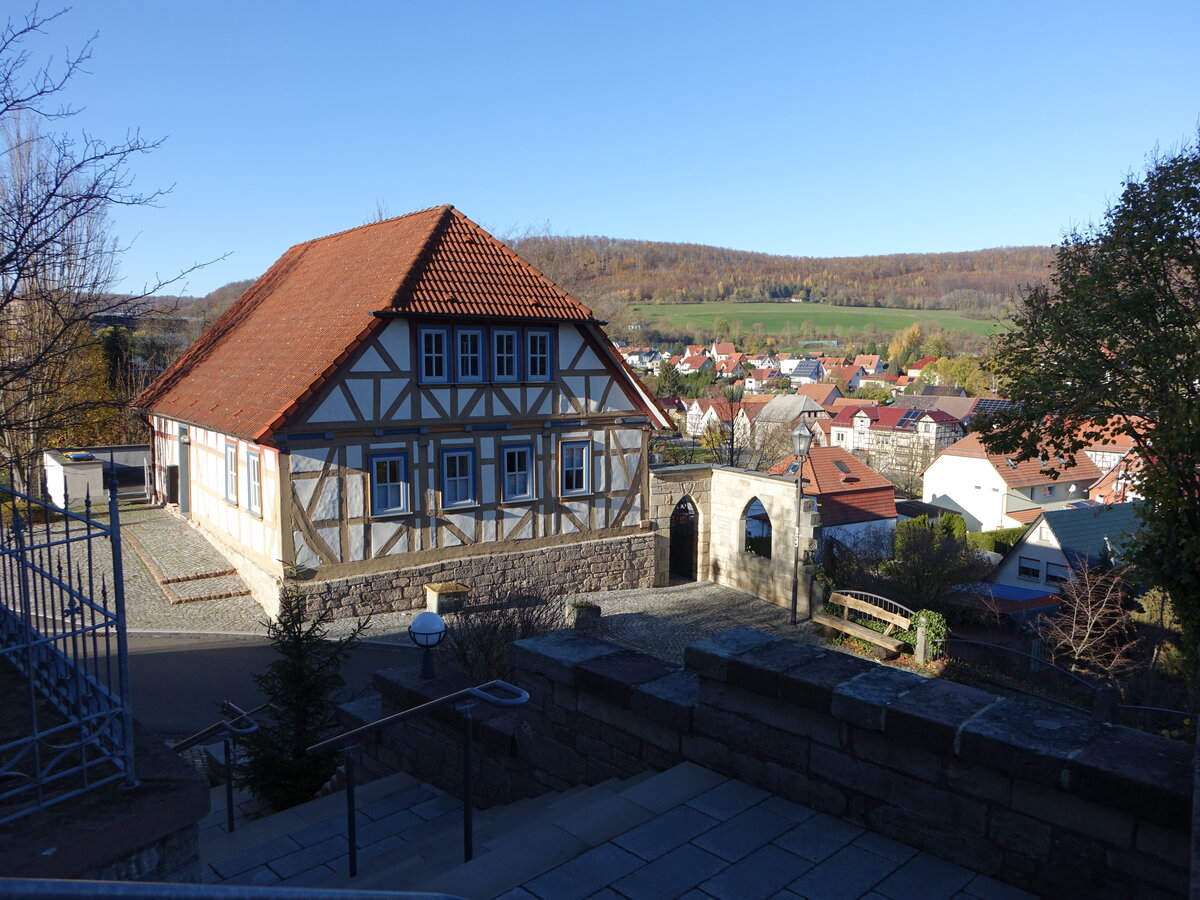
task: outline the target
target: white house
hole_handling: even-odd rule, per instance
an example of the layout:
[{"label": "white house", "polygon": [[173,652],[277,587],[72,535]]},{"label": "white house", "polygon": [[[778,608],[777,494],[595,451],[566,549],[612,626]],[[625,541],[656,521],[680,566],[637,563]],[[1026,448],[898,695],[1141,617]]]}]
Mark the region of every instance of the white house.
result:
[{"label": "white house", "polygon": [[1133,502],[1103,505],[1074,507],[1045,511],[1035,519],[1028,530],[999,564],[988,581],[1005,586],[1044,589],[1048,592],[1054,591],[1076,571],[1084,566],[1105,565],[1120,561],[1121,554],[1138,527],[1138,523]]},{"label": "white house", "polygon": [[574,582],[610,586],[631,570],[613,565],[611,578],[589,568],[646,544],[648,443],[651,430],[672,427],[666,414],[619,359],[591,312],[453,207],[445,205],[298,244],[286,252],[187,352],[134,402],[153,423],[155,490],[226,553],[271,615],[289,571],[302,570],[305,590],[337,615],[421,606],[426,583],[457,580],[479,588],[522,580],[532,554],[553,548]]},{"label": "white house", "polygon": [[987,452],[976,434],[969,434],[939,454],[923,471],[923,501],[962,514],[970,531],[984,531],[1026,524],[1045,508],[1088,499],[1089,488],[1102,474],[1083,453],[1078,456],[1074,467],[1069,468],[1060,460],[1029,460],[1020,462],[1013,458]]}]

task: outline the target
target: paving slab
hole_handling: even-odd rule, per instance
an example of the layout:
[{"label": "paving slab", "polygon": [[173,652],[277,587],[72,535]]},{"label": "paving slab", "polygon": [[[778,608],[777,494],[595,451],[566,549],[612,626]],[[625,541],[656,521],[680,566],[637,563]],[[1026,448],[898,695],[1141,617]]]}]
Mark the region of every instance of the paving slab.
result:
[{"label": "paving slab", "polygon": [[636,870],[612,885],[617,892],[632,900],[672,900],[707,880],[725,867],[726,863],[718,857],[688,843],[668,853]]},{"label": "paving slab", "polygon": [[894,874],[879,884],[876,889],[880,893],[895,900],[901,900],[918,895],[929,900],[954,897],[979,874],[960,866],[927,853],[922,852],[897,869]]},{"label": "paving slab", "polygon": [[524,888],[543,900],[583,900],[644,865],[644,861],[612,844],[605,844],[587,852],[526,883]]},{"label": "paving slab", "polygon": [[775,896],[789,884],[811,869],[813,863],[773,845],[768,845],[759,849],[700,885],[700,889],[717,900],[763,900]]},{"label": "paving slab", "polygon": [[647,861],[651,861],[701,835],[719,824],[718,820],[691,807],[681,806],[662,814],[616,838],[613,842]]},{"label": "paving slab", "polygon": [[[791,891],[814,900],[856,900],[873,888],[895,871],[899,864],[894,861],[854,846],[850,846],[842,849],[814,867],[788,886]],[[907,898],[920,897],[926,900],[934,895],[921,890],[903,895]]]}]

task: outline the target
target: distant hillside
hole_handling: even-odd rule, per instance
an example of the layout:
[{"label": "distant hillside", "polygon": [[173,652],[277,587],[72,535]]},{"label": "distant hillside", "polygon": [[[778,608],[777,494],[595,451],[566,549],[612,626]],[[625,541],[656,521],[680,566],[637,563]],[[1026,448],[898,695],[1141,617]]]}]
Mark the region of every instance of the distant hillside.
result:
[{"label": "distant hillside", "polygon": [[1001,248],[967,252],[831,258],[792,257],[724,249],[701,245],[614,239],[605,237],[559,237],[535,234],[510,241],[515,250],[585,302],[651,303],[668,304],[714,301],[745,302],[780,300],[795,296],[845,306],[872,306],[990,312],[1003,305],[1004,298],[1026,285],[1045,282],[1054,253],[1050,247]]},{"label": "distant hillside", "polygon": [[[829,258],[793,257],[724,249],[702,245],[615,239],[604,237],[565,237],[538,235],[506,239],[513,248],[569,292],[596,309],[602,318],[623,319],[634,305],[781,301],[795,296],[832,305],[954,310],[973,317],[988,318],[1002,308],[1005,298],[1027,285],[1046,281],[1054,251],[1048,247],[1001,248],[968,252]],[[211,323],[254,282],[250,279],[230,283],[201,298],[178,297],[177,314]]]}]

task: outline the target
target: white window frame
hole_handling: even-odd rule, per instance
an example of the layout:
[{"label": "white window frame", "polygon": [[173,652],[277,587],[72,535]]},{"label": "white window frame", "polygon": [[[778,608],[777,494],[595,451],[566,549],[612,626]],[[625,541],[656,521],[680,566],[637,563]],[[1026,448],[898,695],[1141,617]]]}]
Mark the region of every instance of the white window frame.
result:
[{"label": "white window frame", "polygon": [[[590,494],[591,484],[590,464],[591,460],[591,445],[589,440],[564,440],[559,443],[559,496],[575,496]],[[568,486],[569,478],[572,486]]]},{"label": "white window frame", "polygon": [[[467,329],[456,329],[454,338],[455,344],[455,366],[456,380],[461,383],[483,383],[486,379],[486,370],[485,337],[482,329],[471,328]],[[465,352],[463,345],[464,338],[475,340],[475,352]],[[471,374],[464,370],[464,363],[474,359],[475,374]]]},{"label": "white window frame", "polygon": [[[449,382],[451,361],[450,330],[444,327],[431,327],[425,326],[418,328],[418,346],[417,351],[419,382],[423,384],[443,384]],[[432,342],[436,339],[440,339],[440,353]]]},{"label": "white window frame", "polygon": [[[370,483],[371,513],[372,517],[406,514],[410,512],[411,479],[409,463],[409,456],[407,452],[390,452],[370,455]],[[381,463],[390,468],[392,463],[396,464],[396,478],[391,478],[392,472],[384,471],[385,477],[381,478],[378,467]]]},{"label": "white window frame", "polygon": [[246,453],[247,479],[247,509],[250,514],[260,517],[262,516],[261,459],[259,452],[248,449]]},{"label": "white window frame", "polygon": [[[452,509],[469,507],[477,505],[477,482],[475,470],[475,450],[471,448],[446,448],[441,451],[440,466],[440,483],[441,505],[443,509]],[[448,464],[451,459],[465,460],[466,473],[451,476],[448,472]],[[458,485],[465,478],[466,488],[462,497],[448,500],[447,496],[452,492],[447,489],[451,483]]]},{"label": "white window frame", "polygon": [[[552,333],[548,330],[527,330],[525,338],[527,364],[526,373],[526,380],[542,382],[551,380],[553,376],[553,344]],[[534,353],[534,342],[544,338],[544,352]],[[535,360],[543,361],[541,366],[535,366]]]},{"label": "white window frame", "polygon": [[[501,446],[501,495],[503,502],[517,502],[535,499],[535,481],[536,475],[533,464],[533,447],[529,444],[510,444]],[[525,478],[525,490],[521,492],[510,490],[509,476],[518,476],[523,474]],[[524,472],[510,469],[510,461],[524,459]]]},{"label": "white window frame", "polygon": [[238,501],[237,443],[225,442],[225,455],[224,488],[226,501],[236,506]]},{"label": "white window frame", "polygon": [[[511,383],[520,381],[520,352],[521,342],[519,330],[511,329],[495,329],[492,333],[492,339],[493,381],[499,383]],[[502,353],[500,349],[501,339],[511,339],[511,353],[507,352]]]}]

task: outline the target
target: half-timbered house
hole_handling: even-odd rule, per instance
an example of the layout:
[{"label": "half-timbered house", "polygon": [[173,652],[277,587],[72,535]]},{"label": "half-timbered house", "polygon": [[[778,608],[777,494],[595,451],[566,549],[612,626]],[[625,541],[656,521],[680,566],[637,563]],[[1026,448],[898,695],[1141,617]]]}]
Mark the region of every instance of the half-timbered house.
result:
[{"label": "half-timbered house", "polygon": [[647,512],[649,432],[672,427],[669,419],[617,355],[591,311],[458,211],[445,205],[292,246],[135,404],[149,414],[154,436],[156,490],[230,557],[268,611],[274,613],[285,574],[299,570],[314,601],[342,615],[423,605],[425,584],[457,580],[480,592],[511,585],[582,590],[650,585],[653,581],[653,541]]}]

